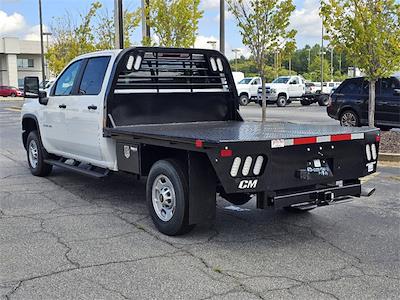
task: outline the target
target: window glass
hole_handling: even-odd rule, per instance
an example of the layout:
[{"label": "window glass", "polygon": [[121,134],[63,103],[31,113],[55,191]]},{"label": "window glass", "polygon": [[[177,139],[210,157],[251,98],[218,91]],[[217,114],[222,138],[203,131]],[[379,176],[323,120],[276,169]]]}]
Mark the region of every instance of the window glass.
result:
[{"label": "window glass", "polygon": [[97,95],[101,90],[102,85],[104,77],[108,64],[110,57],[97,57],[89,59],[84,72],[80,86],[79,91],[80,95]]},{"label": "window glass", "polygon": [[21,58],[17,58],[17,67],[20,68],[33,68],[34,66],[34,60],[32,59]]},{"label": "window glass", "polygon": [[253,84],[256,85],[260,85],[261,83],[260,79],[255,79],[257,80],[254,80]]},{"label": "window glass", "polygon": [[341,93],[348,94],[359,94],[360,92],[360,81],[358,80],[350,80],[346,82],[345,82],[343,86],[340,91]]},{"label": "window glass", "polygon": [[58,96],[65,95],[70,95],[72,91],[73,85],[76,77],[79,71],[82,62],[81,60],[75,62],[67,68],[58,80],[56,86],[54,95]]},{"label": "window glass", "polygon": [[398,80],[395,78],[383,78],[382,80],[381,78],[380,93],[383,96],[393,96],[395,93],[395,89],[400,89],[400,85],[399,80]]},{"label": "window glass", "polygon": [[248,84],[251,80],[251,78],[245,78],[240,81],[239,80],[239,84]]},{"label": "window glass", "polygon": [[280,77],[276,78],[276,79],[271,82],[273,83],[283,83],[285,84],[289,81],[290,77]]},{"label": "window glass", "polygon": [[292,79],[290,83],[293,84],[299,84],[299,81],[297,77],[296,77]]}]

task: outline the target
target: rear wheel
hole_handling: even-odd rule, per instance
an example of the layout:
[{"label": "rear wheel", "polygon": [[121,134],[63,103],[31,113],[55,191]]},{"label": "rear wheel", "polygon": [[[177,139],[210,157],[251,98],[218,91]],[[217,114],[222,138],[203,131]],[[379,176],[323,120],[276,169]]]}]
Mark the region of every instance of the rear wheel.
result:
[{"label": "rear wheel", "polygon": [[185,169],[178,161],[171,159],[158,161],[154,164],[151,169],[147,180],[146,191],[148,209],[154,223],[158,230],[164,234],[172,236],[183,234],[188,232],[194,228],[194,225],[188,225],[188,183],[185,174]]},{"label": "rear wheel", "polygon": [[15,93],[11,93],[10,97],[11,96],[12,97],[16,97],[16,94]]},{"label": "rear wheel", "polygon": [[286,96],[282,95],[278,97],[277,102],[277,106],[280,107],[285,107],[287,105],[287,101]]},{"label": "rear wheel", "polygon": [[320,95],[318,98],[318,104],[321,106],[327,106],[329,103],[329,96],[327,95]]},{"label": "rear wheel", "polygon": [[343,112],[340,117],[340,122],[341,126],[354,127],[356,127],[360,125],[358,116],[357,115],[354,111],[350,110],[347,110]]},{"label": "rear wheel", "polygon": [[240,105],[245,106],[247,106],[249,103],[249,98],[246,94],[242,94],[244,95],[241,95],[239,101]]},{"label": "rear wheel", "polygon": [[28,162],[30,169],[31,173],[36,176],[46,176],[50,174],[52,170],[52,166],[44,162],[44,160],[47,154],[42,144],[38,135],[37,131],[31,131],[27,138],[27,142],[26,146]]},{"label": "rear wheel", "polygon": [[306,106],[308,106],[312,103],[308,100],[300,100],[301,105]]}]

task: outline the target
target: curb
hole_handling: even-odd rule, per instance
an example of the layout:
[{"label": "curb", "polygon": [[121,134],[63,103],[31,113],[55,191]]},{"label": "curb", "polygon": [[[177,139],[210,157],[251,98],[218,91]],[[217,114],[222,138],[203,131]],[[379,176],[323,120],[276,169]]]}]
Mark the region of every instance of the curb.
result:
[{"label": "curb", "polygon": [[400,154],[388,153],[379,153],[379,161],[390,162],[400,162]]},{"label": "curb", "polygon": [[19,101],[17,102],[22,101],[24,101],[24,98],[20,97],[13,97],[15,98],[9,97],[5,97],[1,98],[0,96],[0,102],[6,102]]}]

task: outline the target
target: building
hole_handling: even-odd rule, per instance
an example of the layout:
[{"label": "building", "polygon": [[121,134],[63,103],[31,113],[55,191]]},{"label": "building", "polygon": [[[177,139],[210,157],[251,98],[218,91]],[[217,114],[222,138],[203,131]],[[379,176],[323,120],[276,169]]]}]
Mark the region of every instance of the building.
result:
[{"label": "building", "polygon": [[23,87],[24,76],[35,76],[39,77],[39,81],[42,81],[41,54],[40,42],[36,41],[20,40],[19,38],[9,37],[2,37],[0,40],[0,85],[6,85],[18,87]]}]

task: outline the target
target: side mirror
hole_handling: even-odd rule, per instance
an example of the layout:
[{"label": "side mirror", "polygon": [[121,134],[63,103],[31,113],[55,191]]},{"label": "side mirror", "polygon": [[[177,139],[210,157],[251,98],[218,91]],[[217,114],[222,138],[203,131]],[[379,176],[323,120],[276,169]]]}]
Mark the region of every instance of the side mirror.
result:
[{"label": "side mirror", "polygon": [[39,96],[39,81],[38,77],[25,77],[24,80],[24,98],[38,98]]},{"label": "side mirror", "polygon": [[43,105],[47,105],[49,98],[48,99],[46,91],[39,91],[39,103]]}]

